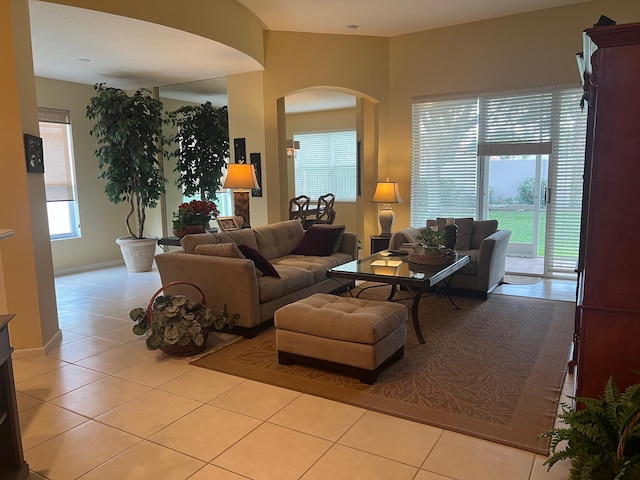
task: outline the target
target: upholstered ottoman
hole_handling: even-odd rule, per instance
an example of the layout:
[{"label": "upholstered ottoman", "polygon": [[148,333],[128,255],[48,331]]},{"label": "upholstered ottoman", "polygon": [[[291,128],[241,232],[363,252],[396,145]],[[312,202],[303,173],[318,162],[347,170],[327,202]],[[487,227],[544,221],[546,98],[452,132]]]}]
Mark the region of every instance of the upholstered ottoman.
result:
[{"label": "upholstered ottoman", "polygon": [[294,362],[308,363],[340,370],[357,376],[364,383],[372,384],[376,381],[378,373],[389,364],[403,357],[406,334],[407,309],[405,305],[384,301],[368,300],[325,294],[316,294],[285,306],[275,311],[274,320],[276,328],[276,344],[280,364],[288,365]]}]

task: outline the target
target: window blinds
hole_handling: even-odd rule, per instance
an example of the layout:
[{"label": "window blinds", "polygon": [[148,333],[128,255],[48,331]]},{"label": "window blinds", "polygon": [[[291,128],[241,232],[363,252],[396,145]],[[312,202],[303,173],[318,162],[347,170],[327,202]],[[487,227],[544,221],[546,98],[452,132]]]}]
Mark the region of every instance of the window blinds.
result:
[{"label": "window blinds", "polygon": [[70,119],[69,112],[61,110],[38,108],[40,133],[43,140],[45,193],[47,202],[66,201],[75,201],[73,183],[71,153]]},{"label": "window blinds", "polygon": [[294,141],[300,141],[300,148],[296,153],[294,164],[295,190],[295,195],[308,195],[312,200],[328,193],[334,193],[337,202],[356,202],[356,180],[357,146],[356,135],[355,131],[340,131],[305,133],[298,133],[294,135]]}]

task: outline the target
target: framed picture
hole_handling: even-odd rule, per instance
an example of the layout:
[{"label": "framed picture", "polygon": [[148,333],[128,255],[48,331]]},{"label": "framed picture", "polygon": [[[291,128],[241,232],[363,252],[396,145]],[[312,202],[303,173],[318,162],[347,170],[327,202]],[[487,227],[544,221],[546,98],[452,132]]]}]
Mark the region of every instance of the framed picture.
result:
[{"label": "framed picture", "polygon": [[259,189],[252,189],[251,197],[262,197],[262,184],[261,161],[261,153],[250,153],[250,163],[254,165],[257,180],[260,187]]},{"label": "framed picture", "polygon": [[216,220],[219,227],[222,232],[226,231],[239,230],[240,228],[237,222],[235,217],[231,216],[226,217],[217,217]]},{"label": "framed picture", "polygon": [[26,158],[27,172],[38,173],[44,173],[44,162],[42,138],[27,134],[24,135],[25,154]]},{"label": "framed picture", "polygon": [[235,163],[242,164],[247,164],[246,147],[246,142],[245,138],[235,138],[233,142],[234,146],[234,151]]}]

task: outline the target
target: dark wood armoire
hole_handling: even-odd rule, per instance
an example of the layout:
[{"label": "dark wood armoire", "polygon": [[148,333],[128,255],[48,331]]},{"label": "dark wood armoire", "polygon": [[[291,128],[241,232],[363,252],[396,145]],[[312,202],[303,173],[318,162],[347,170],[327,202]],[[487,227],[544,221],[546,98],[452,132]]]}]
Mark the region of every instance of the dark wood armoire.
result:
[{"label": "dark wood armoire", "polygon": [[576,367],[576,396],[600,397],[608,378],[612,375],[621,390],[634,383],[640,383],[640,376],[632,371],[640,368],[640,23],[589,28],[584,32],[597,48],[590,57],[591,72],[585,74],[585,95],[589,107],[585,166],[580,253],[578,265],[578,286],[575,341]]}]

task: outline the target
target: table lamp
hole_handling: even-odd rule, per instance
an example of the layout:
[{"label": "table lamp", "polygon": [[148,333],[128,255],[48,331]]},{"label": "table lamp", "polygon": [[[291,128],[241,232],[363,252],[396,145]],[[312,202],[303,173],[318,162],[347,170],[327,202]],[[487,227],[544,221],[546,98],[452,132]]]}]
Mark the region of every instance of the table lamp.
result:
[{"label": "table lamp", "polygon": [[250,190],[260,188],[257,179],[254,166],[251,164],[242,164],[230,163],[228,166],[227,175],[223,187],[224,188],[234,189],[234,215],[243,217],[243,228],[250,227],[250,213],[249,204]]},{"label": "table lamp", "polygon": [[391,230],[394,220],[394,214],[390,204],[393,203],[403,203],[402,199],[399,193],[398,183],[394,182],[389,182],[388,177],[386,182],[377,182],[376,188],[371,202],[376,203],[382,203],[383,207],[379,214],[379,220],[381,227],[381,231],[380,236],[389,237],[391,236]]}]

